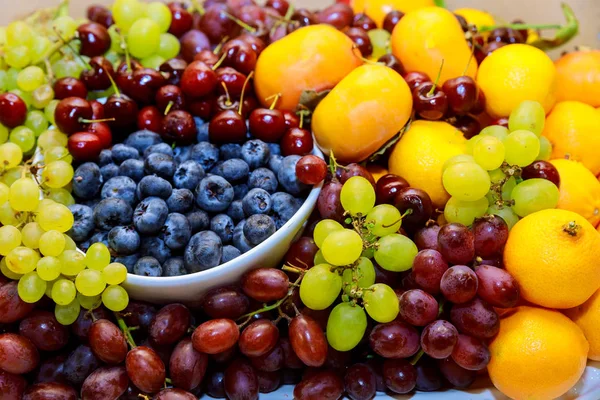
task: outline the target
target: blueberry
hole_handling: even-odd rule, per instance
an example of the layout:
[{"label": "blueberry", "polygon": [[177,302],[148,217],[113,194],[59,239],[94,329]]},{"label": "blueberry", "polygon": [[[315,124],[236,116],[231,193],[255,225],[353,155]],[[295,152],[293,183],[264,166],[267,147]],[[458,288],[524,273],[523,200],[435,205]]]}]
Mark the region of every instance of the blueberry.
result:
[{"label": "blueberry", "polygon": [[189,146],[178,146],[173,149],[173,155],[174,161],[178,164],[180,164],[190,159],[192,146],[191,145]]},{"label": "blueberry", "polygon": [[229,143],[222,145],[220,148],[220,153],[221,157],[223,160],[227,160],[237,158],[237,159],[241,158],[241,148],[242,148],[240,144],[230,143]]},{"label": "blueberry", "polygon": [[101,191],[101,198],[104,199],[113,197],[120,198],[124,200],[132,206],[135,205],[136,197],[136,190],[137,186],[133,179],[125,176],[118,176],[110,179],[105,183]]},{"label": "blueberry", "polygon": [[248,185],[244,183],[245,184],[238,184],[234,186],[234,198],[235,200],[239,200],[243,199],[246,195],[248,193],[249,189]]},{"label": "blueberry", "polygon": [[210,170],[215,164],[219,159],[219,150],[215,146],[208,142],[204,141],[205,142],[200,142],[192,147],[192,150],[190,159],[194,160],[200,164],[204,170]]},{"label": "blueberry", "polygon": [[139,153],[143,153],[149,146],[163,142],[162,139],[158,133],[153,132],[149,130],[140,130],[129,135],[125,141],[126,145],[133,147],[137,149]]},{"label": "blueberry", "polygon": [[297,155],[292,155],[284,158],[280,169],[277,176],[279,182],[284,189],[289,193],[293,195],[297,195],[301,193],[309,188],[309,186],[302,183],[297,179],[296,172],[296,165],[301,157]]},{"label": "blueberry", "polygon": [[267,215],[256,214],[248,217],[242,231],[244,235],[252,245],[257,245],[261,243],[271,236],[276,230],[275,223],[271,217]]},{"label": "blueberry", "polygon": [[130,255],[135,253],[139,249],[141,240],[137,231],[131,226],[118,226],[111,229],[108,234],[108,240],[109,246],[117,255]]},{"label": "blueberry", "polygon": [[256,188],[249,191],[247,195],[242,199],[242,204],[243,210],[246,216],[257,214],[266,214],[270,212],[272,207],[272,203],[271,196],[265,190]]},{"label": "blueberry", "polygon": [[95,226],[103,230],[109,230],[113,227],[121,225],[127,225],[131,223],[133,214],[133,210],[129,204],[124,199],[114,198],[108,198],[101,200],[95,208],[93,213]]},{"label": "blueberry", "polygon": [[242,152],[242,159],[247,162],[249,166],[252,170],[263,166],[267,164],[270,156],[270,150],[268,145],[264,142],[256,139],[247,141],[242,147],[241,154]]},{"label": "blueberry", "polygon": [[245,216],[243,209],[243,205],[241,200],[234,200],[230,205],[226,211],[226,213],[234,222],[238,222],[246,217]]},{"label": "blueberry", "polygon": [[233,244],[241,253],[245,253],[253,248],[253,246],[248,240],[244,234],[244,226],[247,220],[241,220],[236,226],[234,230],[233,237]]},{"label": "blueberry", "polygon": [[279,144],[277,143],[268,143],[271,155],[281,155],[281,148]]},{"label": "blueberry", "polygon": [[135,264],[133,269],[133,273],[137,275],[153,277],[158,277],[162,275],[162,269],[159,261],[152,257],[142,257]]},{"label": "blueberry", "polygon": [[264,190],[270,193],[274,193],[277,189],[278,183],[275,173],[269,169],[265,168],[258,168],[251,172],[248,179],[248,186],[250,189],[259,188]]},{"label": "blueberry", "polygon": [[145,176],[144,169],[144,163],[142,160],[134,159],[128,159],[123,162],[119,167],[119,176],[126,176],[132,179],[136,182],[138,182]]},{"label": "blueberry", "polygon": [[112,163],[112,154],[111,150],[107,149],[103,149],[100,153],[98,162],[99,166],[103,166]]},{"label": "blueberry", "polygon": [[170,183],[166,180],[162,178],[155,175],[146,176],[138,183],[137,190],[138,199],[141,200],[148,197],[158,197],[164,199],[169,198],[172,193],[172,187]]},{"label": "blueberry", "polygon": [[215,166],[211,171],[211,173],[222,177],[226,179],[227,181],[232,182],[240,181],[245,179],[248,177],[249,169],[249,165],[243,160],[235,158],[225,161]]},{"label": "blueberry", "polygon": [[204,210],[196,209],[192,211],[185,214],[188,221],[192,230],[192,234],[208,229],[210,225],[210,218],[208,214]]},{"label": "blueberry", "polygon": [[163,226],[168,214],[168,208],[164,200],[156,197],[148,197],[141,201],[137,206],[133,214],[133,221],[134,225],[140,234],[147,235],[157,234]]},{"label": "blueberry", "polygon": [[143,256],[149,256],[154,258],[162,264],[172,256],[170,248],[166,246],[165,242],[160,238],[156,236],[148,236],[142,238],[140,248],[140,254]]},{"label": "blueberry", "polygon": [[222,257],[222,244],[218,235],[211,231],[202,231],[192,236],[184,252],[184,260],[186,268],[190,273],[202,271],[219,265]]},{"label": "blueberry", "polygon": [[103,180],[106,181],[114,177],[119,175],[119,168],[116,164],[112,163],[110,163],[100,168],[100,171],[102,175]]},{"label": "blueberry", "polygon": [[66,233],[76,242],[81,242],[88,239],[95,227],[92,208],[88,206],[79,204],[74,204],[67,207],[73,213],[74,221],[72,228]]},{"label": "blueberry", "polygon": [[183,188],[191,190],[194,190],[205,176],[205,172],[198,162],[192,160],[188,160],[180,164],[177,168],[173,177],[173,183],[176,188]]},{"label": "blueberry", "polygon": [[82,242],[79,246],[82,251],[87,251],[91,244],[98,243],[102,243],[108,247],[108,233],[106,232],[98,232],[91,236],[91,237],[88,241]]},{"label": "blueberry", "polygon": [[172,157],[173,155],[173,150],[171,146],[166,143],[158,143],[153,145],[152,145],[145,149],[143,153],[143,157],[146,158],[151,154],[158,153],[160,153],[168,155]]},{"label": "blueberry", "polygon": [[284,157],[280,155],[271,155],[268,162],[268,166],[270,170],[277,174],[281,168],[281,167]]},{"label": "blueberry", "polygon": [[163,270],[163,276],[168,277],[186,275],[188,270],[185,269],[185,265],[182,257],[174,257],[167,260],[162,266]]},{"label": "blueberry", "polygon": [[183,214],[177,213],[172,213],[168,215],[163,227],[161,237],[167,246],[172,250],[179,250],[185,248],[191,237],[191,227],[188,220]]},{"label": "blueberry", "polygon": [[279,192],[272,195],[272,200],[273,204],[272,209],[273,212],[272,215],[276,225],[277,229],[279,229],[288,221],[289,221],[302,205],[302,202],[295,198],[291,195],[287,193],[283,192]]},{"label": "blueberry", "polygon": [[138,253],[126,256],[119,256],[114,258],[113,262],[123,264],[127,269],[128,273],[133,273],[133,270],[136,263],[139,259],[140,257]]},{"label": "blueberry", "polygon": [[139,159],[140,155],[139,151],[134,147],[119,143],[114,145],[111,150],[112,152],[112,157],[115,164],[119,164],[128,159]]},{"label": "blueberry", "polygon": [[226,210],[233,199],[234,195],[234,191],[232,185],[222,177],[213,175],[202,179],[195,191],[197,205],[204,210],[210,212],[220,212]]},{"label": "blueberry", "polygon": [[184,213],[190,210],[193,206],[194,200],[194,196],[192,192],[188,189],[173,189],[171,196],[166,200],[167,205],[169,209],[169,212],[173,212]]},{"label": "blueberry", "polygon": [[241,255],[241,251],[239,250],[235,247],[231,245],[225,245],[227,246],[223,246],[222,253],[222,257],[221,261],[223,264],[232,260],[236,258]]},{"label": "blueberry", "polygon": [[84,199],[92,199],[98,194],[104,180],[99,167],[97,164],[91,162],[87,162],[82,164],[75,170],[72,182],[73,190],[73,194],[79,198]]},{"label": "blueberry", "polygon": [[212,218],[210,225],[210,230],[216,233],[220,238],[223,243],[229,243],[232,239],[233,235],[233,231],[235,226],[232,218],[225,214],[219,214]]},{"label": "blueberry", "polygon": [[85,205],[93,209],[95,208],[100,201],[102,199],[97,198],[93,198],[95,199],[81,201],[77,203],[80,204]]},{"label": "blueberry", "polygon": [[209,140],[209,123],[206,123],[200,119],[196,120],[196,118],[195,118],[197,133],[197,142],[208,142]]},{"label": "blueberry", "polygon": [[158,153],[153,153],[146,158],[144,162],[144,169],[147,174],[155,174],[165,179],[170,180],[172,179],[176,169],[176,165],[174,161],[172,156],[166,154]]}]

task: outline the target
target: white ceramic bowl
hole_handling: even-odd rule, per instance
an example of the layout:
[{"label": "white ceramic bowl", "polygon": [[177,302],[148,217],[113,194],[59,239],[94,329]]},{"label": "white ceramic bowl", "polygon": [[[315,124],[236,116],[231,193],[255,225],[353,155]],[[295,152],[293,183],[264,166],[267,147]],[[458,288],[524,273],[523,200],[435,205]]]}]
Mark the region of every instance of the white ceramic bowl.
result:
[{"label": "white ceramic bowl", "polygon": [[[305,223],[311,214],[316,204],[323,183],[310,191],[304,203],[292,218],[269,238],[254,248],[231,261],[208,270],[186,275],[174,277],[150,277],[128,274],[127,280],[123,285],[133,299],[157,303],[181,302],[191,306],[199,305],[204,294],[211,289],[239,282],[243,274],[252,269],[262,267],[275,267],[280,263],[292,242],[302,230]],[[323,158],[323,154],[315,146],[313,154]]]}]

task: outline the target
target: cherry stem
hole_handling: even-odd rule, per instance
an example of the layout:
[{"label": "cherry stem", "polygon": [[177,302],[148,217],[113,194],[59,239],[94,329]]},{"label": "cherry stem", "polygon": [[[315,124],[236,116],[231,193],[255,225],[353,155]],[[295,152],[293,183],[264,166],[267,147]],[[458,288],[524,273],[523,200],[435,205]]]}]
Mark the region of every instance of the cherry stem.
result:
[{"label": "cherry stem", "polygon": [[192,5],[195,10],[198,11],[199,14],[202,15],[205,13],[205,10],[203,6],[196,0],[191,0]]},{"label": "cherry stem", "polygon": [[[360,51],[360,50],[356,44],[353,44],[352,49],[354,55],[362,61],[367,64],[374,65],[385,65],[384,63],[370,60],[363,57],[361,52]],[[359,55],[356,54],[356,50],[358,50]]]},{"label": "cherry stem", "polygon": [[444,64],[444,59],[442,59],[440,67],[438,71],[438,74],[434,83],[433,84],[432,88],[430,90],[427,94],[427,97],[429,97],[433,95],[439,83],[440,77],[441,79],[441,74]]},{"label": "cherry stem", "polygon": [[116,313],[113,314],[115,315],[118,325],[123,332],[127,341],[129,345],[132,349],[137,347],[137,346],[130,332],[131,332],[132,328],[129,328],[123,319],[120,314]]},{"label": "cherry stem", "polygon": [[213,66],[211,69],[214,71],[218,68],[219,68],[221,64],[222,64],[225,59],[227,55],[227,53],[223,53],[223,54],[220,58]]},{"label": "cherry stem", "polygon": [[72,38],[68,41],[62,37],[62,36],[59,30],[55,27],[53,27],[53,29],[58,37],[60,41],[62,41],[73,53],[88,69],[93,69],[91,65],[72,47],[70,42],[74,39]]},{"label": "cherry stem", "polygon": [[244,96],[247,85],[250,80],[254,74],[254,71],[251,71],[248,75],[243,85],[240,97],[240,101],[239,106],[238,113],[240,116],[242,115],[243,101]]},{"label": "cherry stem", "polygon": [[302,110],[298,112],[299,117],[300,115],[300,119],[299,128],[302,129],[303,129],[304,117],[310,114],[310,111],[308,110]]},{"label": "cherry stem", "polygon": [[249,25],[232,15],[222,10],[222,14],[226,16],[226,17],[234,22],[244,29],[250,32],[251,33],[255,33],[257,29]]},{"label": "cherry stem", "polygon": [[119,97],[121,97],[121,94],[117,85],[110,73],[107,75],[115,92],[115,94]]},{"label": "cherry stem", "polygon": [[407,209],[404,214],[401,215],[399,219],[388,225],[382,225],[383,228],[388,228],[393,226],[398,223],[402,221],[405,216],[410,215],[413,213],[413,209]]},{"label": "cherry stem", "polygon": [[225,36],[221,41],[215,48],[213,51],[213,54],[218,54],[221,50],[221,49],[225,43],[229,40],[229,36]]},{"label": "cherry stem", "polygon": [[117,28],[116,31],[118,34],[121,42],[120,45],[121,49],[124,51],[125,55],[126,62],[127,68],[127,72],[132,72],[131,59],[126,41],[124,36],[119,28]]},{"label": "cherry stem", "polygon": [[83,123],[89,124],[93,123],[108,122],[114,122],[115,120],[115,118],[106,118],[102,119],[90,120],[82,118],[79,118],[78,122]]},{"label": "cherry stem", "polygon": [[174,104],[174,102],[173,101],[169,101],[169,104],[168,102],[166,109],[165,107],[164,115],[166,116],[170,111]]},{"label": "cherry stem", "polygon": [[226,86],[225,82],[221,81],[221,84],[225,92],[226,96],[226,105],[229,106],[232,104],[229,92],[228,91],[227,84]]},{"label": "cherry stem", "polygon": [[471,39],[471,53],[466,66],[461,76],[465,76],[468,70],[472,60],[474,58],[474,54],[476,46],[474,45],[476,45],[474,36],[472,36]]},{"label": "cherry stem", "polygon": [[281,96],[281,93],[277,93],[277,94],[270,96],[264,99],[267,100],[268,100],[272,98],[274,99],[272,102],[270,107],[268,108],[271,110],[273,110],[275,107]]}]

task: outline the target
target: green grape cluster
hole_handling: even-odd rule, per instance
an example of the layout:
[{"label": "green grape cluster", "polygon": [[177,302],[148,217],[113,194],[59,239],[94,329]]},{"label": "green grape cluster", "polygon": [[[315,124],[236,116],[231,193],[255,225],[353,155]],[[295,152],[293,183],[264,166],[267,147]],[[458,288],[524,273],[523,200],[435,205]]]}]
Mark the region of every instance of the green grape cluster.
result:
[{"label": "green grape cluster", "polygon": [[451,196],[444,209],[445,221],[470,225],[477,219],[489,213],[503,217],[510,229],[521,218],[537,211],[556,207],[559,197],[558,188],[550,181],[542,179],[521,180],[520,171],[537,160],[548,160],[552,151],[551,143],[542,134],[545,122],[545,111],[540,103],[533,101],[524,101],[513,110],[509,118],[508,128],[498,125],[488,126],[467,142],[467,154],[459,155],[448,160],[444,165],[442,178],[444,187]]}]

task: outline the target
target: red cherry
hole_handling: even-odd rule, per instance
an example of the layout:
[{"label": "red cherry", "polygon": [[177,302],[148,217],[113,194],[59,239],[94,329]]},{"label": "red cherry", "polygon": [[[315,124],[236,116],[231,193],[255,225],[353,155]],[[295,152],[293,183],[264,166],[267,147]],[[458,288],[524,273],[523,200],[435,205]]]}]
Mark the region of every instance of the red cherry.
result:
[{"label": "red cherry", "polygon": [[237,111],[231,110],[226,110],[220,112],[212,118],[209,124],[209,133],[210,141],[214,143],[224,143],[241,142],[246,139],[247,129],[245,120]]},{"label": "red cherry", "polygon": [[301,156],[309,154],[313,149],[313,139],[311,134],[308,130],[300,128],[290,128],[284,135],[280,143],[283,156],[296,155],[301,155]]},{"label": "red cherry", "polygon": [[298,128],[300,123],[300,118],[292,111],[286,110],[282,110],[285,120],[286,128],[289,129],[294,128]]},{"label": "red cherry", "polygon": [[278,142],[285,133],[287,131],[285,118],[282,112],[274,109],[259,108],[251,111],[249,118],[249,127],[251,134],[257,138],[266,142]]},{"label": "red cherry", "polygon": [[159,110],[154,106],[146,106],[139,111],[137,118],[137,127],[141,130],[146,129],[158,133],[161,131],[163,119],[163,116]]},{"label": "red cherry", "polygon": [[191,114],[185,111],[177,110],[169,112],[163,119],[162,126],[160,133],[164,140],[169,141],[174,141],[178,144],[183,145],[191,144],[195,140],[197,132],[195,122]]},{"label": "red cherry", "polygon": [[60,100],[64,99],[68,97],[80,97],[84,99],[87,98],[88,92],[86,87],[83,82],[78,79],[71,77],[64,77],[57,80],[54,85],[53,88],[55,96],[55,99]]},{"label": "red cherry", "polygon": [[71,134],[85,130],[86,123],[83,120],[90,120],[93,112],[91,105],[87,100],[77,97],[68,97],[68,98],[61,100],[56,107],[54,115],[56,126],[62,132],[66,134]]},{"label": "red cherry", "polygon": [[14,128],[21,125],[25,122],[27,114],[27,106],[23,100],[18,96],[12,93],[4,93],[0,95],[0,123],[9,128]]},{"label": "red cherry", "polygon": [[408,72],[403,76],[411,91],[412,92],[416,88],[426,82],[430,82],[431,81],[428,75],[422,72],[416,71]]},{"label": "red cherry", "polygon": [[187,66],[182,75],[180,85],[181,88],[186,95],[193,98],[197,98],[205,96],[213,92],[217,84],[217,76],[215,72],[203,62],[199,61],[194,61]]},{"label": "red cherry", "polygon": [[192,15],[178,3],[173,2],[168,5],[172,15],[172,19],[170,27],[168,32],[178,37],[182,36],[185,32],[189,31],[192,27],[193,22]]},{"label": "red cherry", "polygon": [[188,108],[191,114],[200,118],[204,120],[208,120],[213,114],[214,105],[215,99],[212,97],[208,97],[200,99],[188,103]]},{"label": "red cherry", "polygon": [[75,160],[80,161],[93,161],[97,159],[103,148],[100,138],[93,133],[87,132],[77,132],[69,137],[68,142],[68,150]]},{"label": "red cherry", "polygon": [[90,124],[87,128],[87,132],[95,134],[100,140],[103,148],[109,148],[112,143],[112,133],[110,128],[108,124],[103,122],[95,122]]},{"label": "red cherry", "polygon": [[104,105],[96,100],[93,100],[89,102],[92,108],[92,120],[96,120],[103,119],[104,117]]}]

